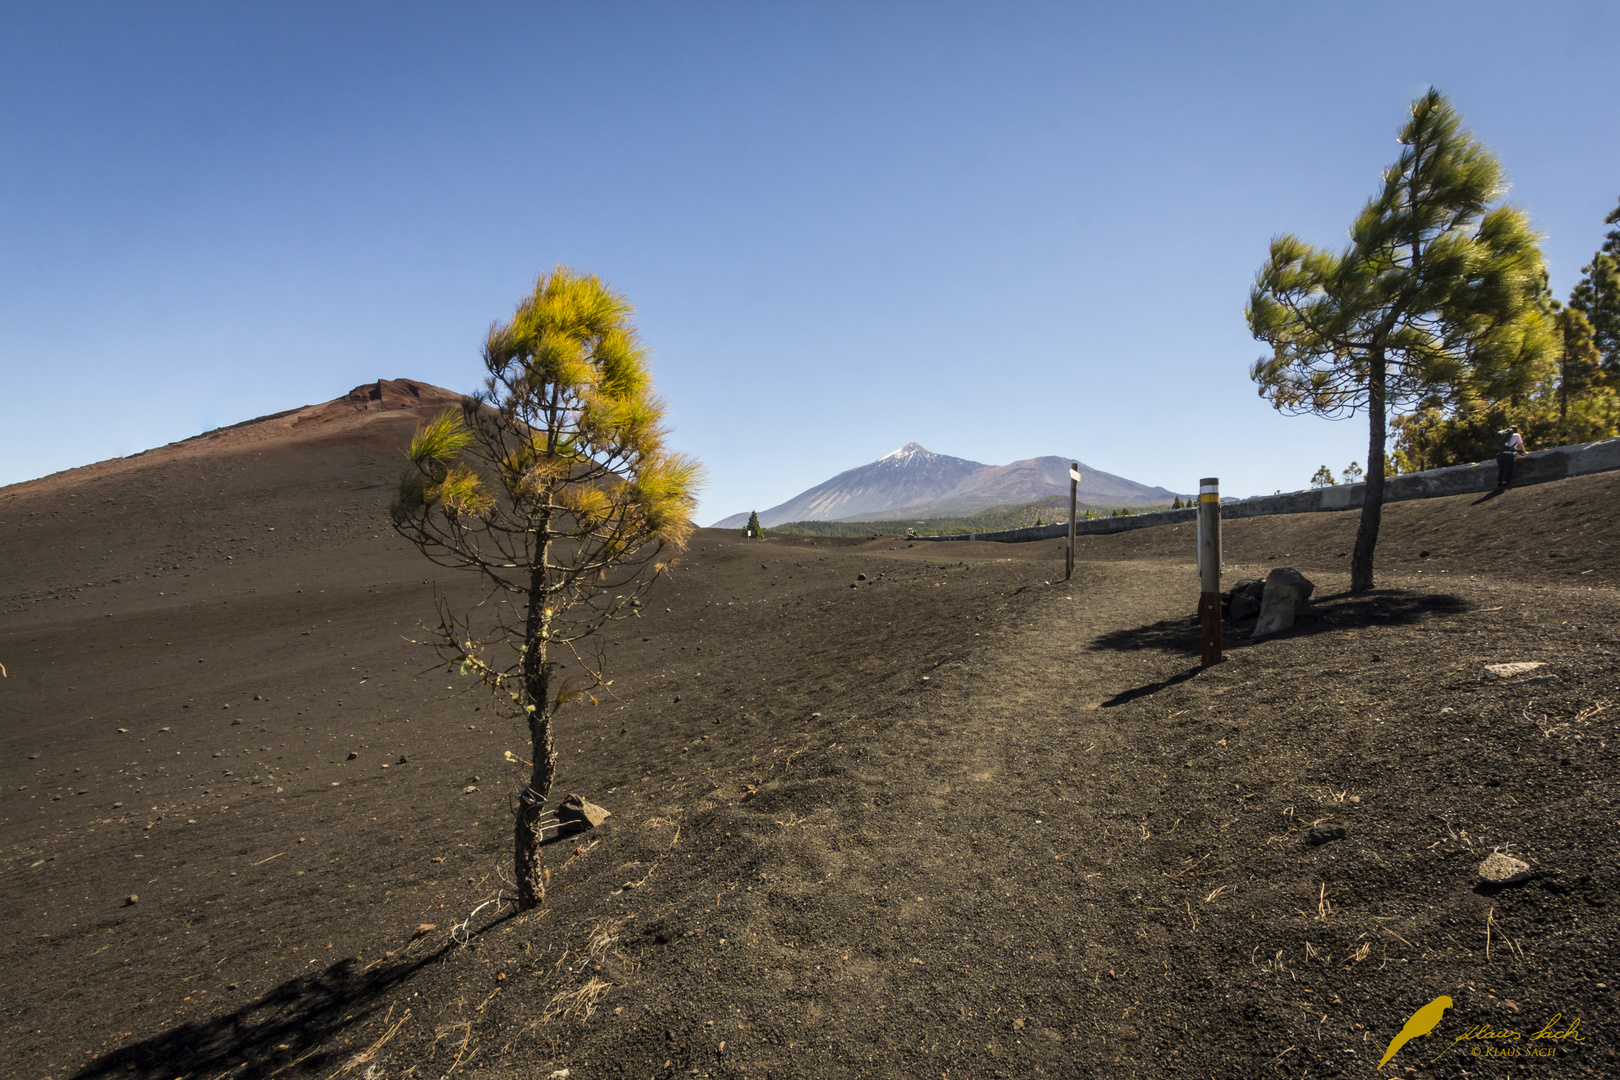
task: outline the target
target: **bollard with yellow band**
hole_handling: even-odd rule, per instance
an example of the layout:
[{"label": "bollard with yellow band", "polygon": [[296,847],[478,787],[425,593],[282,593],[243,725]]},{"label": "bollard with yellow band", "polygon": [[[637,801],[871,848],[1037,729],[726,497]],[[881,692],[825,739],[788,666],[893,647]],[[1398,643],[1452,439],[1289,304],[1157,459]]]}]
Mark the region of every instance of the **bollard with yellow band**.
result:
[{"label": "bollard with yellow band", "polygon": [[1206,667],[1221,661],[1222,639],[1220,593],[1221,548],[1220,541],[1220,514],[1218,478],[1205,478],[1200,481],[1197,523],[1198,561],[1201,586],[1199,609],[1201,632],[1201,664]]}]

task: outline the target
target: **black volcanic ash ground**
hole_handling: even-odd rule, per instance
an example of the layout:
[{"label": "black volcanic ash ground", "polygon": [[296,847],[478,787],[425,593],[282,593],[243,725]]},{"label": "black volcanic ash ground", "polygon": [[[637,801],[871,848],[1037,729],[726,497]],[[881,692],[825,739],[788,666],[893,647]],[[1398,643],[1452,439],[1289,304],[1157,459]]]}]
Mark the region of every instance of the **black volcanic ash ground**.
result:
[{"label": "black volcanic ash ground", "polygon": [[[1289,636],[1229,646],[1227,663],[1198,673],[1190,526],[1084,539],[1075,581],[1063,584],[1061,545],[766,540],[706,530],[637,618],[605,634],[615,694],[564,716],[562,785],[614,811],[602,828],[548,848],[549,906],[524,916],[491,904],[510,859],[508,799],[524,740],[482,695],[406,641],[432,613],[432,582],[463,606],[480,599],[473,580],[434,569],[386,527],[398,449],[343,441],[169,463],[147,473],[0,492],[0,767],[4,772],[3,1076],[168,1077],[713,1076],[1366,1076],[1411,1012],[1443,992],[1456,1002],[1441,1025],[1390,1063],[1438,1076],[1530,1074],[1531,1063],[1437,1054],[1470,1024],[1535,1029],[1557,1014],[1582,1020],[1545,1075],[1616,1074],[1617,570],[1616,475],[1387,508],[1376,594],[1346,595],[1353,513],[1227,522],[1228,581],[1290,564],[1318,583],[1314,614]],[[1474,867],[1496,847],[1532,863],[1535,879],[1493,893],[1478,887]],[[1554,681],[1485,682],[1485,663],[1537,659]],[[1344,828],[1344,839],[1308,844],[1316,825]]]}]

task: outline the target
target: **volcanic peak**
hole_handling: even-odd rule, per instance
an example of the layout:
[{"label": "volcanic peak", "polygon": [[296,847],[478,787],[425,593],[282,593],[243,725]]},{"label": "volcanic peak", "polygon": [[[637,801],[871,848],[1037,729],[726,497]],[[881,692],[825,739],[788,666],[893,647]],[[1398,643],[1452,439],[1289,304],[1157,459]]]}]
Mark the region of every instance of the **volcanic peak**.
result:
[{"label": "volcanic peak", "polygon": [[916,442],[909,442],[902,447],[883,456],[878,461],[905,465],[914,464],[924,464],[942,457],[925,448]]}]

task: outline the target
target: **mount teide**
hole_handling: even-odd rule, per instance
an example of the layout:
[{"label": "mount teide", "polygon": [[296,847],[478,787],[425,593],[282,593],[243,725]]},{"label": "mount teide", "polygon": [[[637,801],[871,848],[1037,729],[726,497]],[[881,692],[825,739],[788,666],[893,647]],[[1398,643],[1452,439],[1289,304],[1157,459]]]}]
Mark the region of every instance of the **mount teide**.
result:
[{"label": "mount teide", "polygon": [[[853,520],[906,517],[930,518],[970,513],[1000,504],[1025,503],[1055,495],[1067,495],[1069,459],[1049,455],[995,466],[932,452],[913,442],[871,463],[845,472],[759,514],[761,524],[768,527],[794,521],[825,520]],[[1081,464],[1080,501],[1094,505],[1118,506],[1169,503],[1176,494],[1161,487],[1149,487]],[[720,520],[712,527],[737,528],[747,524],[747,511]]]}]

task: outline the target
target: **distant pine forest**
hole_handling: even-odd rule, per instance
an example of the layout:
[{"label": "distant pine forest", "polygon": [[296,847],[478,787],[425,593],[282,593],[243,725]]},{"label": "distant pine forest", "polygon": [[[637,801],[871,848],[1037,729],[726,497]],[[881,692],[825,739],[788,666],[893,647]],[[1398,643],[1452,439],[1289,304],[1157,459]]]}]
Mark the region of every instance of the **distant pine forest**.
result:
[{"label": "distant pine forest", "polygon": [[[970,515],[952,517],[848,522],[834,521],[803,521],[787,523],[766,529],[765,533],[836,537],[866,537],[886,535],[904,535],[907,529],[915,529],[919,535],[945,535],[999,531],[1067,521],[1068,498],[1058,495],[1023,504],[1001,504]],[[1171,508],[1171,504],[1128,507],[1106,507],[1081,504],[1076,512],[1081,519],[1146,513]]]}]

